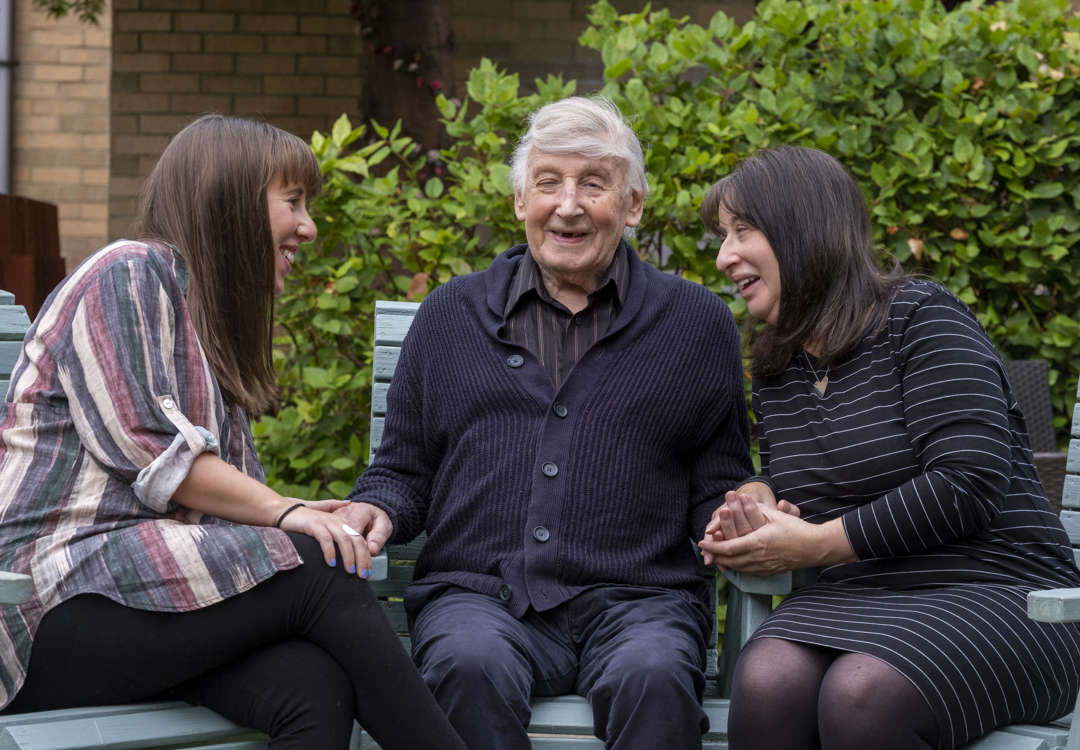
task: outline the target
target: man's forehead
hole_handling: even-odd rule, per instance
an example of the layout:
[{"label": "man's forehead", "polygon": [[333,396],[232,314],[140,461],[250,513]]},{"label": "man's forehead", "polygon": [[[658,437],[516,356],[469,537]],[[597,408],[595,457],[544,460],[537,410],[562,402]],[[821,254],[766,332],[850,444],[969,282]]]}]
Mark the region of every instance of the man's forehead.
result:
[{"label": "man's forehead", "polygon": [[577,172],[601,172],[609,174],[623,176],[626,171],[625,161],[619,157],[612,155],[597,157],[574,152],[570,153],[559,153],[547,152],[534,149],[529,153],[528,166],[531,173],[539,171]]}]

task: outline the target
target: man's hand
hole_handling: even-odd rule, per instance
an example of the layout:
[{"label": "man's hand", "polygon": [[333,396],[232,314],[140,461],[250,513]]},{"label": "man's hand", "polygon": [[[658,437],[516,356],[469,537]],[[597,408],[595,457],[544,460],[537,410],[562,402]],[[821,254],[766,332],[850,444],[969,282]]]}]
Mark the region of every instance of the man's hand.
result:
[{"label": "man's hand", "polygon": [[749,534],[766,523],[764,510],[774,510],[798,518],[800,514],[799,507],[783,499],[777,502],[771,488],[763,482],[753,481],[745,484],[736,489],[725,494],[725,504],[716,509],[706,527],[704,537],[699,543],[705,565],[715,564],[715,559],[707,543],[734,539]]},{"label": "man's hand", "polygon": [[366,541],[370,555],[376,556],[393,533],[393,525],[387,513],[379,507],[363,502],[350,502],[345,506],[333,511],[335,515],[341,517],[343,521],[361,534]]}]

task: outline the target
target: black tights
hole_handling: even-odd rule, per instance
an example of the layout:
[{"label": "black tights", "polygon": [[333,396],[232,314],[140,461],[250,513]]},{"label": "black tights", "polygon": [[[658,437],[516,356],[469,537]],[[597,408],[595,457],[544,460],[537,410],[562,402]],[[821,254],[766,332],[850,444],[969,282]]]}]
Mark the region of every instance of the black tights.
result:
[{"label": "black tights", "polygon": [[244,593],[192,612],[166,613],[132,609],[97,595],[79,595],[55,607],[45,615],[35,637],[26,682],[6,711],[18,712],[180,697],[207,706],[238,723],[270,734],[270,748],[347,748],[354,717],[385,750],[414,750],[418,748],[465,748],[419,676],[366,582],[325,564],[318,544],[307,535],[289,534],[305,564],[279,573]]},{"label": "black tights", "polygon": [[932,710],[911,682],[888,664],[872,656],[831,650],[775,638],[763,638],[750,642],[739,657],[735,672],[728,727],[730,750],[808,750],[816,748],[827,750],[851,750],[872,747],[876,750],[928,750],[937,746],[938,728]]}]

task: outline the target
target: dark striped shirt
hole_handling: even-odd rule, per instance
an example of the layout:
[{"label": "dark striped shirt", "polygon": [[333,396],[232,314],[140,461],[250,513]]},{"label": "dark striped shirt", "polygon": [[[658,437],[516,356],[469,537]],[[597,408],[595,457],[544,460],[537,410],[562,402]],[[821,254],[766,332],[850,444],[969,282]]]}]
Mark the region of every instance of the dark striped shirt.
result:
[{"label": "dark striped shirt", "polygon": [[632,250],[622,242],[596,290],[588,295],[588,303],[585,309],[575,314],[551,296],[544,285],[540,269],[529,251],[525,253],[511,280],[505,310],[505,334],[510,341],[525,348],[541,361],[557,391],[573,367],[596,341],[605,334],[621,309],[629,284],[629,262],[626,254]]}]

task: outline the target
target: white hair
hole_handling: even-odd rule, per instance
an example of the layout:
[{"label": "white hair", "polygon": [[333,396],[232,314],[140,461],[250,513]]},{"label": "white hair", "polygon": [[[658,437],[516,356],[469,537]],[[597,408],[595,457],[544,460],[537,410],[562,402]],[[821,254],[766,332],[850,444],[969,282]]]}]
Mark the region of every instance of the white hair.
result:
[{"label": "white hair", "polygon": [[543,106],[531,115],[529,128],[516,147],[511,160],[511,180],[514,192],[524,193],[528,158],[532,149],[552,154],[578,154],[590,158],[616,157],[626,164],[627,192],[638,192],[643,200],[648,191],[641,145],[619,110],[610,100],[602,97],[587,97],[573,96]]}]

